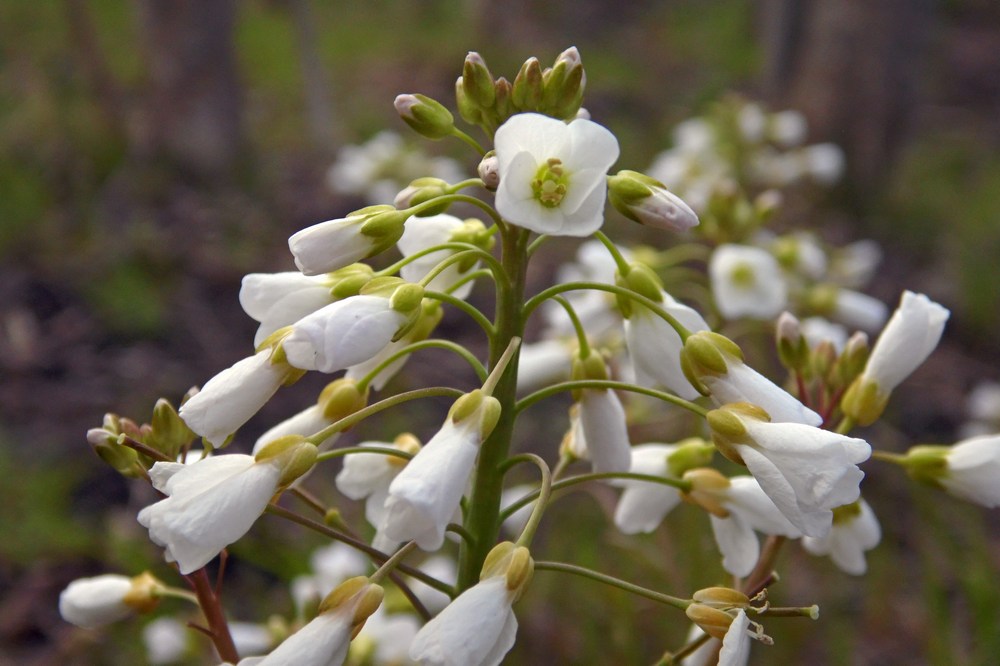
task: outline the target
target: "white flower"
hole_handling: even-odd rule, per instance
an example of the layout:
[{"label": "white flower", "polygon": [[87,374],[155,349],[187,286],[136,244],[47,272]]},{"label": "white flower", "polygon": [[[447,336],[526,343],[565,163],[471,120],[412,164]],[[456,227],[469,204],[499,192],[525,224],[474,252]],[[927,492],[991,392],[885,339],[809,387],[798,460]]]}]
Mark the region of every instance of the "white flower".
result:
[{"label": "white flower", "polygon": [[517,621],[511,606],[514,599],[514,592],[508,588],[506,576],[500,575],[487,578],[465,591],[420,630],[410,647],[410,657],[423,665],[446,666],[497,666],[514,644],[517,627]]},{"label": "white flower", "polygon": [[736,576],[745,577],[751,573],[759,558],[759,543],[755,530],[770,535],[779,535],[797,539],[801,534],[780,511],[763,490],[755,478],[746,475],[729,478],[730,486],[718,492],[720,505],[728,512],[728,517],[710,516],[714,536],[723,556],[723,569]]},{"label": "white flower", "polygon": [[737,116],[737,123],[743,139],[748,142],[753,143],[757,143],[763,140],[768,118],[762,106],[756,103],[748,102],[743,105],[739,110]]},{"label": "white flower", "polygon": [[334,299],[324,276],[307,276],[295,271],[269,274],[261,273],[248,274],[243,278],[239,298],[242,307],[249,316],[260,323],[254,339],[254,345],[258,346],[270,335],[281,328],[293,324],[303,317],[331,303]]},{"label": "white flower", "polygon": [[[338,490],[351,499],[357,500],[366,499],[365,514],[367,521],[381,531],[381,527],[386,516],[385,504],[388,498],[390,484],[406,465],[406,460],[399,457],[381,454],[356,453],[344,456],[344,467],[335,480]],[[395,443],[374,441],[362,442],[357,446],[366,447],[373,446],[395,448],[415,454],[420,448],[419,442],[413,436],[403,435]],[[382,539],[381,545],[386,545],[389,539]]]},{"label": "white flower", "polygon": [[495,146],[499,164],[500,184],[496,194],[496,210],[511,223],[538,233],[569,236],[586,236],[599,229],[603,222],[603,212],[606,196],[606,174],[619,155],[618,141],[607,129],[589,120],[579,119],[567,123],[539,114],[526,113],[513,116],[498,129],[495,135]]},{"label": "white flower", "polygon": [[971,391],[966,400],[966,410],[969,417],[973,420],[987,422],[1000,421],[1000,383],[988,381],[980,383]]},{"label": "white flower", "polygon": [[579,403],[579,425],[582,442],[577,443],[586,447],[587,455],[591,462],[594,473],[617,472],[628,471],[630,464],[630,447],[624,409],[617,395],[609,389],[582,389]]},{"label": "white flower", "polygon": [[833,517],[832,509],[852,503],[860,497],[859,485],[864,474],[856,465],[868,459],[872,450],[867,442],[799,423],[775,423],[764,420],[766,416],[746,403],[739,405],[730,405],[709,413],[709,420],[717,446],[728,458],[733,454],[746,465],[767,495],[790,522],[807,536],[822,537],[829,531]]},{"label": "white flower", "polygon": [[882,259],[882,251],[878,244],[871,240],[859,240],[839,248],[832,254],[829,277],[840,285],[851,288],[861,288],[870,281]]},{"label": "white flower", "polygon": [[[443,426],[409,462],[390,484],[388,498],[385,504],[385,517],[379,530],[389,538],[399,542],[415,540],[420,548],[429,551],[437,550],[443,543],[445,529],[454,516],[467,485],[483,438],[493,427],[495,420],[484,429],[485,412],[493,410],[496,403],[494,398],[487,398],[474,411],[455,422],[450,415]],[[466,397],[479,394],[467,394],[456,403],[457,406]]]},{"label": "white flower", "polygon": [[880,335],[873,348],[862,377],[877,384],[879,394],[887,395],[917,368],[937,346],[950,313],[947,309],[920,294],[905,291],[899,305]]},{"label": "white flower", "polygon": [[857,576],[864,574],[867,568],[864,552],[876,548],[881,538],[881,530],[877,519],[867,502],[862,498],[853,504],[835,509],[832,528],[824,538],[804,537],[802,543],[805,550],[814,555],[829,555],[835,564],[846,573]]},{"label": "white flower", "polygon": [[125,576],[113,574],[106,574],[99,576],[74,580],[61,593],[59,599],[59,613],[65,621],[84,628],[94,628],[123,619],[135,612],[135,608],[126,603],[126,597],[133,592],[134,580]]},{"label": "white flower", "polygon": [[807,120],[802,113],[794,110],[787,110],[772,114],[770,118],[770,135],[773,141],[786,148],[802,144],[806,139],[808,128]]},{"label": "white flower", "polygon": [[179,415],[192,430],[215,446],[221,446],[228,437],[247,421],[268,401],[287,378],[291,370],[285,363],[272,363],[273,348],[268,348],[250,357],[243,359],[210,379],[201,390],[185,402],[179,410]]},{"label": "white flower", "polygon": [[290,365],[306,370],[317,370],[328,374],[368,360],[384,348],[408,321],[406,314],[394,309],[389,298],[371,295],[358,295],[330,304],[298,321],[289,335],[284,338],[282,345]]},{"label": "white flower", "polygon": [[856,329],[870,332],[879,330],[885,323],[888,314],[887,307],[878,299],[859,292],[847,289],[839,289],[836,294],[832,317],[850,327]]},{"label": "white flower", "polygon": [[[291,236],[288,243],[297,268],[305,275],[318,275],[334,271],[372,255],[381,250],[386,244],[373,235],[362,232],[362,227],[377,215],[397,212],[390,205],[362,209],[343,218],[322,222],[302,229]],[[389,245],[402,233],[405,216],[401,216],[398,222],[386,235],[390,238]]]},{"label": "white flower", "polygon": [[[403,234],[397,242],[397,247],[405,258],[429,248],[450,242],[455,234],[466,229],[468,225],[462,220],[447,213],[432,216],[411,218],[406,225]],[[457,251],[445,249],[429,253],[407,264],[401,269],[400,276],[408,282],[418,282],[438,264]],[[479,261],[461,271],[459,264],[452,264],[425,286],[429,290],[446,292],[466,274],[477,269]],[[474,285],[471,280],[450,293],[457,298],[466,298]]]},{"label": "white flower", "polygon": [[153,486],[168,497],[140,511],[137,521],[149,530],[151,540],[166,549],[166,561],[177,561],[181,574],[188,574],[204,566],[224,548],[242,537],[262,513],[277,490],[283,469],[273,457],[259,463],[250,455],[230,454],[208,457],[190,465],[156,462],[150,471]]},{"label": "white flower", "polygon": [[[624,488],[615,510],[614,523],[619,530],[626,534],[647,533],[654,531],[665,517],[682,500],[678,489],[666,485],[642,481],[619,480],[613,483]],[[667,477],[668,473],[668,457],[679,448],[675,445],[663,444],[642,444],[631,448],[631,463],[628,471],[633,473]]]},{"label": "white flower", "polygon": [[769,253],[761,248],[731,244],[722,244],[713,252],[709,268],[712,289],[715,300],[721,314],[729,320],[745,316],[762,319],[769,319],[778,315],[787,306],[787,286],[777,260]]},{"label": "white flower", "polygon": [[718,666],[742,666],[746,664],[749,658],[751,639],[754,635],[750,630],[750,621],[744,610],[739,610],[737,614],[725,635],[719,655]]},{"label": "white flower", "polygon": [[[690,383],[681,369],[680,353],[683,343],[678,333],[662,318],[640,304],[633,302],[631,314],[625,323],[626,343],[638,383],[648,387],[664,387],[685,399],[694,399],[700,394]],[[696,310],[676,300],[664,291],[661,291],[660,306],[691,332],[709,330],[708,324]]]},{"label": "white flower", "polygon": [[970,438],[957,443],[949,449],[945,455],[948,470],[938,479],[947,491],[957,497],[990,508],[1000,507],[1000,435],[990,435]]},{"label": "white flower", "polygon": [[845,159],[842,149],[834,143],[823,143],[807,146],[800,149],[799,155],[804,164],[804,171],[819,184],[829,186],[835,184],[843,174],[845,165]]}]

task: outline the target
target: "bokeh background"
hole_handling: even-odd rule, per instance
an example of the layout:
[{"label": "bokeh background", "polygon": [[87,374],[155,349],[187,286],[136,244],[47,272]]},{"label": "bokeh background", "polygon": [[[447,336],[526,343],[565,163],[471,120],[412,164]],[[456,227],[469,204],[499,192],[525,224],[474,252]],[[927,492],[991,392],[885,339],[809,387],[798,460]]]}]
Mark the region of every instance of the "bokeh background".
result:
[{"label": "bokeh background", "polygon": [[[953,442],[971,386],[1000,376],[1000,9],[994,0],[662,0],[505,0],[370,0],[363,2],[304,0],[7,0],[0,5],[0,545],[0,664],[124,664],[144,661],[135,631],[142,621],[94,634],[63,624],[56,611],[57,594],[72,578],[109,571],[136,573],[160,560],[134,522],[137,494],[92,454],[83,436],[108,410],[146,420],[157,396],[177,401],[186,390],[248,353],[254,327],[235,299],[243,273],[291,269],[285,240],[292,231],[364,205],[328,189],[324,175],[340,148],[387,128],[406,133],[391,104],[399,92],[422,92],[448,103],[466,51],[482,52],[494,74],[511,78],[528,55],[548,62],[570,44],[579,47],[588,71],[587,108],[620,137],[623,166],[641,169],[670,142],[670,128],[730,92],[807,114],[811,141],[836,141],[847,153],[847,177],[819,201],[808,219],[791,221],[838,240],[874,238],[886,254],[873,294],[893,305],[903,287],[927,293],[954,311],[942,347],[894,398],[888,425],[865,434],[882,449],[901,450],[916,442]],[[821,604],[820,622],[769,622],[776,648],[755,647],[753,663],[872,664],[991,664],[1000,661],[1000,536],[994,514],[912,486],[895,470],[868,464],[876,493],[868,498],[882,519],[884,542],[870,557],[870,575],[854,579],[792,547],[783,560],[782,604]],[[508,663],[647,663],[680,641],[688,626],[677,613],[589,583],[540,572],[522,606],[520,641]],[[718,564],[699,555],[709,536],[701,517],[687,511],[651,537],[628,542],[606,528],[613,495],[600,491],[554,511],[542,544],[545,559],[567,559],[673,592],[718,581]],[[232,575],[247,590],[273,590],[237,601],[244,620],[290,611],[279,583],[305,567],[296,549],[315,543],[266,519]],[[289,411],[279,400],[246,428],[252,434]],[[443,371],[432,362],[413,363],[410,382]],[[431,151],[468,158],[458,145],[432,145]],[[619,218],[608,225],[617,236],[635,229]],[[287,548],[258,546],[275,537],[295,541]]]}]

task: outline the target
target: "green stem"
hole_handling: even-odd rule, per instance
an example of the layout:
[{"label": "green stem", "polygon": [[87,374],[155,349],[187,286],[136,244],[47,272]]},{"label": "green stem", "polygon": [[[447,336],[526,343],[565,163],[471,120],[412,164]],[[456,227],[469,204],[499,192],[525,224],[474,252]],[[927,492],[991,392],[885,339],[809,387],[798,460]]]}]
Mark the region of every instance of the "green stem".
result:
[{"label": "green stem", "polygon": [[593,236],[604,245],[611,255],[615,262],[619,273],[624,276],[629,272],[630,268],[629,262],[625,258],[618,247],[601,231],[597,231]]},{"label": "green stem", "polygon": [[487,151],[471,136],[456,127],[452,127],[451,136],[452,136],[462,141],[474,149],[481,157],[485,155]]},{"label": "green stem", "polygon": [[538,468],[542,477],[539,497],[527,522],[515,545],[529,547],[549,501],[551,495],[552,475],[548,466],[542,458],[534,454],[522,454],[511,458],[500,468],[504,473],[513,465],[522,462],[530,462]]},{"label": "green stem", "polygon": [[[552,492],[586,482],[605,479],[623,479],[650,482],[675,488],[682,492],[689,492],[692,488],[691,482],[680,479],[629,472],[603,472],[578,475],[552,483],[549,491]],[[521,508],[534,501],[540,496],[542,490],[534,490],[522,497],[504,509],[501,513],[501,520],[504,520]]]},{"label": "green stem", "polygon": [[880,460],[880,461],[893,463],[907,468],[910,459],[907,455],[875,450],[872,450],[871,459]]},{"label": "green stem", "polygon": [[557,296],[552,299],[563,307],[571,321],[578,339],[579,349],[579,357],[584,359],[590,356],[590,348],[588,339],[584,327],[575,310],[569,302],[561,296]]},{"label": "green stem", "polygon": [[[482,248],[469,243],[455,242],[448,242],[421,250],[405,257],[375,274],[377,276],[391,276],[396,274],[405,266],[423,257],[436,252],[453,250],[454,252],[448,257],[463,256],[468,253],[474,254],[490,266],[493,274],[498,275],[498,279],[503,279],[501,266],[494,256]],[[425,283],[431,281],[425,277]]]},{"label": "green stem", "polygon": [[[500,527],[499,517],[503,478],[500,467],[507,458],[517,414],[515,406],[519,354],[514,353],[492,392],[492,396],[499,401],[501,409],[497,424],[481,446],[476,466],[464,526],[470,537],[470,541],[463,541],[460,548],[457,590],[461,592],[476,583],[487,555],[497,541]],[[526,250],[529,232],[514,226],[500,224],[501,260],[507,280],[497,280],[495,332],[490,341],[490,368],[496,367],[514,339],[523,337],[524,318],[523,307],[527,265]]]},{"label": "green stem", "polygon": [[535,571],[544,570],[557,571],[582,576],[603,583],[660,603],[684,610],[691,604],[690,600],[671,596],[583,567],[559,562],[543,561],[536,561],[534,565]]},{"label": "green stem", "polygon": [[337,449],[321,453],[317,457],[317,462],[323,461],[354,454],[371,454],[393,456],[409,460],[415,455],[396,448],[390,447],[371,446],[369,447],[356,446]]},{"label": "green stem", "polygon": [[385,369],[398,359],[423,349],[432,348],[446,349],[459,355],[472,367],[480,382],[484,381],[487,375],[486,369],[474,355],[462,346],[449,340],[439,339],[431,339],[413,343],[402,348],[384,360],[358,382],[358,390],[363,392],[366,387]]},{"label": "green stem", "polygon": [[416,541],[410,541],[402,546],[385,561],[379,567],[369,578],[372,583],[378,584],[398,566],[402,561],[416,546]]},{"label": "green stem", "polygon": [[457,398],[465,394],[461,390],[448,387],[431,387],[406,392],[392,396],[360,410],[335,422],[329,426],[305,439],[317,446],[333,435],[347,429],[368,417],[391,407],[416,399],[445,396]]},{"label": "green stem", "polygon": [[169,587],[164,587],[156,590],[155,595],[161,598],[172,598],[181,599],[197,605],[199,604],[198,596],[194,593],[179,588]]},{"label": "green stem", "polygon": [[515,409],[519,412],[546,398],[561,392],[572,391],[579,389],[610,389],[627,391],[647,395],[684,408],[703,417],[707,415],[709,410],[697,404],[672,394],[627,383],[609,380],[574,380],[555,384],[530,394],[517,402]]},{"label": "green stem", "polygon": [[486,316],[471,304],[448,293],[432,291],[424,291],[424,297],[446,303],[462,311],[472,318],[488,336],[494,336],[494,331],[493,325]]}]

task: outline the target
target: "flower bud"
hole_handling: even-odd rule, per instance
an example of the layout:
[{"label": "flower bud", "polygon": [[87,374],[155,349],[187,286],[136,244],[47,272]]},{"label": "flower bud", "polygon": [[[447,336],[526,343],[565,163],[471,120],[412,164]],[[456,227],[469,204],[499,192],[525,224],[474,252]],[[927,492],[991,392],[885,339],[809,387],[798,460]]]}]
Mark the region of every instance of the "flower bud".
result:
[{"label": "flower bud", "polygon": [[488,554],[481,571],[480,580],[484,580],[496,576],[505,576],[508,590],[514,591],[514,601],[521,595],[533,576],[534,564],[528,548],[507,541],[496,545]]},{"label": "flower bud", "polygon": [[421,94],[404,94],[396,97],[394,105],[401,118],[405,122],[418,133],[427,138],[434,140],[438,140],[451,135],[454,129],[454,119],[451,113],[439,102]]},{"label": "flower bud", "polygon": [[676,478],[681,478],[687,470],[706,466],[710,464],[716,447],[699,437],[691,437],[678,442],[676,449],[667,457],[667,470],[670,475]]},{"label": "flower bud", "polygon": [[841,386],[848,386],[862,373],[870,354],[870,348],[867,334],[858,330],[848,340],[837,362],[837,380]]},{"label": "flower bud", "polygon": [[552,68],[543,72],[543,112],[560,119],[568,119],[573,118],[581,106],[586,80],[585,73],[579,53],[575,47],[571,47],[558,56]]},{"label": "flower bud", "polygon": [[151,421],[151,431],[143,440],[145,444],[162,453],[169,459],[176,459],[180,452],[194,441],[196,435],[180,417],[172,405],[165,398],[161,398],[155,403]]},{"label": "flower bud", "polygon": [[460,115],[463,120],[472,125],[480,125],[484,124],[484,120],[482,112],[479,106],[470,99],[465,92],[463,82],[463,77],[460,76],[456,81],[455,87],[456,101],[456,105]]},{"label": "flower bud", "polygon": [[872,424],[882,415],[888,402],[889,393],[880,391],[878,382],[865,377],[862,373],[854,380],[841,400],[841,408],[844,414],[860,426],[866,426]]},{"label": "flower bud", "polygon": [[365,386],[365,390],[359,390],[358,383],[355,379],[343,377],[328,384],[319,395],[318,403],[322,410],[323,417],[332,423],[357,412],[367,406],[368,401],[369,387]]},{"label": "flower bud", "polygon": [[500,182],[499,169],[499,161],[496,155],[495,151],[489,151],[483,158],[477,168],[478,175],[483,181],[485,188],[495,192]]},{"label": "flower bud", "polygon": [[[405,188],[398,193],[394,201],[394,206],[401,209],[410,208],[448,194],[448,183],[440,178],[428,177],[422,177],[414,180]],[[447,201],[438,206],[434,206],[421,211],[416,215],[423,217],[442,213],[450,206]]]},{"label": "flower bud", "polygon": [[623,170],[608,178],[608,197],[611,204],[624,216],[643,225],[671,231],[685,231],[698,224],[697,214],[681,199],[670,191],[660,182],[639,172]]},{"label": "flower bud", "polygon": [[522,111],[535,111],[539,109],[543,95],[543,84],[542,69],[537,58],[531,56],[522,66],[515,78],[512,89],[512,100],[514,107]]},{"label": "flower bud", "polygon": [[780,315],[776,324],[776,345],[779,358],[783,366],[791,370],[802,373],[807,363],[809,355],[809,346],[802,332],[799,320],[791,312],[785,311]]},{"label": "flower bud", "polygon": [[512,85],[505,77],[499,77],[495,84],[495,100],[492,113],[496,120],[498,126],[516,112],[512,102]]},{"label": "flower bud", "polygon": [[102,460],[116,471],[126,477],[137,478],[145,475],[145,467],[140,463],[139,456],[136,450],[121,443],[120,438],[126,435],[122,431],[122,422],[128,422],[128,419],[120,419],[117,415],[109,413],[104,416],[104,428],[90,428],[86,434],[87,441]]},{"label": "flower bud", "polygon": [[496,97],[493,77],[481,55],[476,52],[469,52],[464,62],[462,78],[462,88],[467,98],[474,104],[484,109],[489,109],[493,107]]},{"label": "flower bud", "polygon": [[267,462],[278,465],[282,471],[278,481],[278,486],[286,486],[310,470],[315,464],[318,451],[317,447],[300,435],[287,435],[274,440],[265,445],[254,457],[255,462],[260,463]]},{"label": "flower bud", "polygon": [[149,573],[145,572],[133,578],[111,574],[75,580],[59,595],[59,612],[66,621],[84,628],[93,628],[122,619],[135,612],[144,613],[152,611],[159,602],[160,593],[164,588],[163,584]]},{"label": "flower bud", "polygon": [[357,295],[364,286],[374,278],[374,270],[370,265],[362,263],[355,263],[336,270],[327,276],[330,282],[330,293],[336,299],[342,299]]},{"label": "flower bud", "polygon": [[[616,284],[658,303],[663,303],[663,285],[656,273],[645,264],[634,262],[629,265],[628,272],[623,275],[619,274],[616,278]],[[632,310],[632,300],[622,295],[616,295],[617,304],[625,317],[630,318]]]}]

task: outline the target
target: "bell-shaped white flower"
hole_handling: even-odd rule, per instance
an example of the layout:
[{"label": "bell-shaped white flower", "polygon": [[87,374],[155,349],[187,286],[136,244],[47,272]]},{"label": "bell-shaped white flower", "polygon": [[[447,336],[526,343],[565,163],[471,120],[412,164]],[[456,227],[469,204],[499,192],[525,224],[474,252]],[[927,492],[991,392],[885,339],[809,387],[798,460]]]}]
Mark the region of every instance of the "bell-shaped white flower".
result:
[{"label": "bell-shaped white flower", "polygon": [[[388,360],[407,346],[428,339],[443,316],[443,311],[439,302],[431,299],[424,299],[420,306],[421,310],[413,326],[401,337],[389,343],[368,360],[349,366],[344,377],[358,381],[369,378],[369,385],[378,392],[402,369],[409,359],[408,353],[397,357],[392,361]],[[377,368],[381,368],[373,377],[369,377]]]},{"label": "bell-shaped white flower", "polygon": [[188,574],[204,566],[224,548],[242,537],[262,513],[280,486],[293,480],[310,468],[315,460],[316,450],[311,444],[279,440],[272,443],[273,450],[265,449],[256,457],[240,454],[212,456],[189,465],[157,461],[149,472],[154,487],[168,497],[138,512],[138,522],[148,529],[152,542],[164,547],[167,562],[176,561],[182,574]]},{"label": "bell-shaped white flower", "polygon": [[331,373],[368,360],[388,345],[408,320],[408,314],[393,308],[391,299],[374,295],[357,295],[328,305],[298,321],[281,343],[289,363],[296,368]]},{"label": "bell-shaped white flower", "polygon": [[453,518],[469,480],[481,443],[493,428],[499,415],[497,400],[477,390],[465,395],[457,401],[444,425],[408,463],[390,484],[388,498],[385,504],[385,516],[380,529],[386,537],[400,542],[414,540],[420,548],[429,551],[437,550],[442,545],[447,524]]},{"label": "bell-shaped white flower", "polygon": [[758,247],[730,244],[724,244],[715,249],[710,260],[709,271],[712,290],[718,310],[727,319],[746,317],[769,319],[778,315],[787,305],[787,285],[777,260],[768,252]]},{"label": "bell-shaped white flower", "polygon": [[970,438],[957,443],[945,452],[946,471],[938,480],[949,493],[959,498],[990,508],[1000,507],[1000,435],[989,435]]},{"label": "bell-shaped white flower", "polygon": [[[458,218],[447,214],[440,214],[426,217],[414,217],[407,224],[401,237],[397,242],[397,247],[405,258],[422,251],[457,239],[462,241],[461,234],[468,231],[470,225]],[[400,276],[408,282],[418,282],[438,264],[456,252],[446,249],[429,253],[407,264],[401,269]],[[448,291],[468,273],[477,269],[479,261],[467,266],[459,262],[449,266],[435,277],[426,286],[427,290],[440,291]],[[450,293],[455,297],[465,299],[473,287],[473,282],[467,282]],[[483,229],[482,223],[477,220],[469,221]]]},{"label": "bell-shaped white flower", "polygon": [[[670,511],[680,503],[681,495],[677,489],[667,485],[635,480],[618,480],[613,483],[624,488],[614,512],[614,523],[619,530],[626,534],[647,533],[654,531]],[[678,449],[676,445],[651,443],[638,445],[631,448],[631,463],[628,471],[632,473],[666,477],[668,473],[668,457]]]},{"label": "bell-shaped white flower", "polygon": [[239,296],[240,303],[246,313],[260,324],[255,335],[254,345],[258,346],[270,335],[276,331],[329,304],[334,300],[325,276],[307,276],[295,271],[276,273],[255,273],[244,276]]},{"label": "bell-shaped white flower", "polygon": [[881,529],[878,521],[871,508],[862,497],[855,503],[834,509],[833,523],[830,532],[824,537],[803,537],[802,544],[806,551],[814,555],[829,555],[838,568],[849,574],[857,576],[864,574],[867,569],[865,551],[875,548],[881,540]]},{"label": "bell-shaped white flower", "polygon": [[[406,459],[395,456],[372,453],[357,453],[344,456],[344,467],[335,480],[338,490],[350,499],[365,500],[365,515],[368,522],[378,528],[382,525],[386,515],[385,504],[389,494],[389,486],[407,463]],[[411,435],[405,434],[396,438],[395,442],[362,442],[357,446],[366,447],[381,447],[396,448],[414,455],[420,450],[420,442]]]},{"label": "bell-shaped white flower", "polygon": [[396,210],[391,206],[373,206],[351,213],[348,217],[319,223],[298,231],[290,237],[288,243],[297,267],[304,275],[318,275],[334,271],[378,253],[396,242],[402,233],[407,214]]},{"label": "bell-shaped white flower", "polygon": [[146,573],[133,578],[115,574],[107,574],[94,577],[74,580],[59,594],[59,612],[64,620],[82,628],[94,628],[120,620],[138,612],[148,612],[158,604],[158,592],[164,586],[150,574]]},{"label": "bell-shaped white flower", "polygon": [[294,371],[286,363],[273,361],[273,347],[268,347],[253,356],[243,359],[210,379],[199,391],[181,406],[178,414],[193,431],[215,446],[221,446],[227,438],[254,415],[273,395]]},{"label": "bell-shaped white flower", "polygon": [[685,342],[682,363],[686,373],[702,384],[714,403],[719,406],[731,403],[748,402],[756,405],[766,411],[772,422],[790,422],[818,426],[822,424],[823,418],[786,391],[743,362],[740,347],[727,338],[712,332],[704,331],[691,336]]},{"label": "bell-shaped white flower", "polygon": [[380,606],[384,593],[381,587],[371,583],[364,576],[350,579],[331,592],[320,606],[320,612],[316,617],[281,643],[277,648],[261,659],[241,660],[239,666],[284,666],[288,665],[303,666],[340,666],[346,659],[352,636]]},{"label": "bell-shaped white flower", "polygon": [[594,472],[599,473],[628,471],[630,464],[630,447],[624,409],[618,396],[610,389],[583,389],[579,403],[579,416],[583,437]]},{"label": "bell-shaped white flower", "polygon": [[[699,393],[690,383],[682,370],[680,357],[683,343],[679,335],[669,323],[642,305],[634,303],[625,324],[626,343],[638,384],[649,387],[664,387],[681,397],[689,400],[698,397]],[[709,329],[707,322],[696,310],[676,300],[664,291],[660,291],[660,306],[691,332],[704,331]]]},{"label": "bell-shaped white flower", "polygon": [[607,193],[606,174],[619,155],[618,140],[605,128],[589,120],[577,119],[567,123],[535,113],[523,113],[511,117],[495,133],[495,143],[500,179],[496,195],[496,210],[512,224],[543,234],[570,236],[587,236],[600,228],[603,223],[603,211]]},{"label": "bell-shaped white flower", "polygon": [[775,423],[767,420],[767,414],[753,405],[740,402],[709,412],[708,418],[715,443],[722,453],[732,460],[746,465],[770,499],[790,522],[807,536],[822,537],[828,533],[833,519],[832,509],[855,502],[860,495],[859,484],[865,474],[856,466],[870,457],[871,449],[867,442],[799,423]]}]

